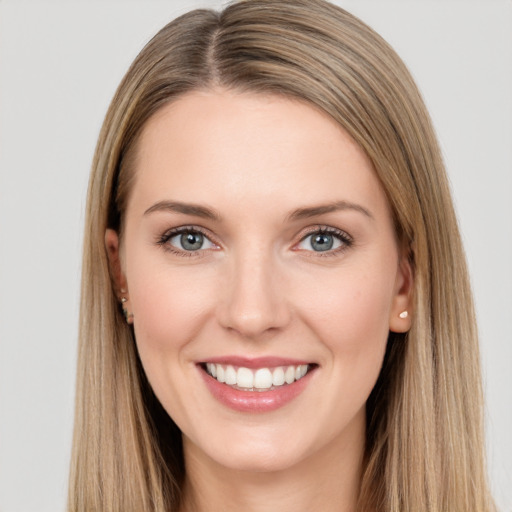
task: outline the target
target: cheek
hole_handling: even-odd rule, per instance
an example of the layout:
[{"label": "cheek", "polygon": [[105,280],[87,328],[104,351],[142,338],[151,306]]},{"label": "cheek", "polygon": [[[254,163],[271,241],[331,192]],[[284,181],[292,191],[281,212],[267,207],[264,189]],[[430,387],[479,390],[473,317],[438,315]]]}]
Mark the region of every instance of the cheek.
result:
[{"label": "cheek", "polygon": [[326,400],[318,405],[318,416],[329,418],[329,430],[325,438],[338,436],[340,426],[346,427],[361,417],[367,400],[379,376],[386,348],[389,331],[389,311],[392,294],[392,284],[390,279],[382,279],[382,274],[370,273],[352,272],[326,284],[322,293],[318,288],[308,294],[307,308],[304,312],[303,319],[316,334],[326,350],[323,366],[326,380],[333,392],[331,401]]},{"label": "cheek", "polygon": [[387,333],[389,329],[389,313],[391,308],[393,295],[394,276],[378,267],[359,271],[348,268],[328,276],[319,283],[311,283],[302,289],[302,294],[307,304],[306,313],[313,322],[315,318],[326,327],[330,326],[339,333],[344,332],[348,338],[357,338],[357,335],[374,330]]},{"label": "cheek", "polygon": [[[162,255],[152,250],[134,248],[130,254],[131,258],[127,262],[128,288],[134,316],[134,329],[140,356],[146,369],[150,372],[153,366],[161,366],[170,361],[179,361],[176,356],[181,357],[184,350],[204,323],[215,297],[215,291],[211,276],[207,276],[197,268],[191,270],[185,266],[171,267]],[[173,355],[164,361],[164,355]]]},{"label": "cheek", "polygon": [[368,265],[364,269],[346,268],[324,280],[322,287],[311,283],[302,290],[303,301],[302,314],[305,323],[314,331],[330,353],[332,363],[340,377],[354,383],[368,379],[369,385],[378,377],[389,333],[389,316],[392,303],[394,284],[394,274],[380,265]]},{"label": "cheek", "polygon": [[134,329],[138,353],[144,370],[153,390],[164,407],[175,420],[183,420],[183,414],[187,409],[187,402],[191,395],[187,385],[187,378],[196,372],[195,365],[191,363],[190,348],[194,346],[193,341],[208,320],[215,294],[207,279],[198,272],[192,273],[182,270],[171,269],[166,265],[150,264],[142,265],[140,260],[133,266],[128,285],[134,314]]}]

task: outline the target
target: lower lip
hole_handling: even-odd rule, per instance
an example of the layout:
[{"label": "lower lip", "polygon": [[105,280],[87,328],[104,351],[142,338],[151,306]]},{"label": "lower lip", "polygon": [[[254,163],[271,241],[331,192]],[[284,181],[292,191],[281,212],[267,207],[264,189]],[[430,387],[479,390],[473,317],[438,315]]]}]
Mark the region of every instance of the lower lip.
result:
[{"label": "lower lip", "polygon": [[274,411],[286,405],[303,392],[310,380],[312,374],[314,370],[310,370],[305,376],[291,384],[284,385],[269,391],[243,391],[235,389],[230,386],[219,382],[199,367],[199,370],[210,392],[219,402],[236,411],[243,412],[261,413]]}]

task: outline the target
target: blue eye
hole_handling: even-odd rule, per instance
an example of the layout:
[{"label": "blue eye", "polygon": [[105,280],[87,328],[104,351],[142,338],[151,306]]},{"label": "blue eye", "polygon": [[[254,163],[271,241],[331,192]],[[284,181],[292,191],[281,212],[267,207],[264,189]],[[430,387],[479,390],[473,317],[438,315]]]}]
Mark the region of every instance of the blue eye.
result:
[{"label": "blue eye", "polygon": [[184,229],[177,232],[175,231],[170,233],[164,237],[161,241],[162,244],[167,244],[180,251],[187,252],[192,252],[214,248],[217,247],[207,237],[200,232],[192,229]]},{"label": "blue eye", "polygon": [[333,232],[322,230],[318,230],[304,237],[297,246],[298,249],[316,252],[322,252],[335,251],[351,245],[351,241],[349,237],[342,232],[337,230]]},{"label": "blue eye", "polygon": [[326,251],[332,249],[335,241],[333,236],[329,234],[317,234],[310,237],[310,244],[313,250],[318,251]]}]

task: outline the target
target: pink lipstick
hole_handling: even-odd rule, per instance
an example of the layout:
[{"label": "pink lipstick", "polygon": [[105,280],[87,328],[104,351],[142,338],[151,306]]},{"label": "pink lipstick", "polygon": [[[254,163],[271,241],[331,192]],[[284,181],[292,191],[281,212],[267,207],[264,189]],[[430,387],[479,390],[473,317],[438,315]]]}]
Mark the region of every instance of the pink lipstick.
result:
[{"label": "pink lipstick", "polygon": [[204,381],[211,394],[220,402],[235,411],[259,413],[274,411],[287,404],[300,394],[306,388],[317,365],[300,360],[270,357],[252,359],[241,357],[232,356],[226,357],[212,358],[197,365]]}]

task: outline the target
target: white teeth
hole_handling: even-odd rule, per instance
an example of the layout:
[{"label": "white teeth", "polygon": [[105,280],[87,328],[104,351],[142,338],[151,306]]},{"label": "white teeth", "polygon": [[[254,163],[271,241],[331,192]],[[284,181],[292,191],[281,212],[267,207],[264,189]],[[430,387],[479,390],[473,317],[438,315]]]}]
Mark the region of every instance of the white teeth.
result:
[{"label": "white teeth", "polygon": [[284,384],[285,382],[285,376],[284,371],[282,367],[277,367],[279,368],[274,369],[272,377],[272,384],[275,386],[280,386]]},{"label": "white teeth", "polygon": [[285,372],[285,380],[287,384],[290,384],[294,382],[295,378],[295,367],[293,366],[288,366]]},{"label": "white teeth", "polygon": [[229,365],[228,365],[225,372],[225,383],[229,385],[233,385],[237,384],[237,373],[233,366]]},{"label": "white teeth", "polygon": [[254,376],[252,371],[248,368],[240,367],[237,372],[237,379],[236,383],[238,387],[247,388],[252,388],[254,385]]},{"label": "white teeth", "polygon": [[257,389],[270,388],[272,385],[272,375],[271,371],[267,368],[263,368],[257,370],[254,377],[254,387],[259,388]]},{"label": "white teeth", "polygon": [[207,368],[209,373],[214,377],[216,377],[217,373],[216,365],[212,363],[207,363]]},{"label": "white teeth", "polygon": [[284,367],[251,369],[243,367],[236,368],[230,364],[226,366],[221,364],[206,363],[206,369],[208,373],[218,381],[223,383],[250,391],[259,390],[269,390],[273,387],[278,387],[287,384],[291,384],[305,376],[308,371],[309,365],[292,365]]}]

